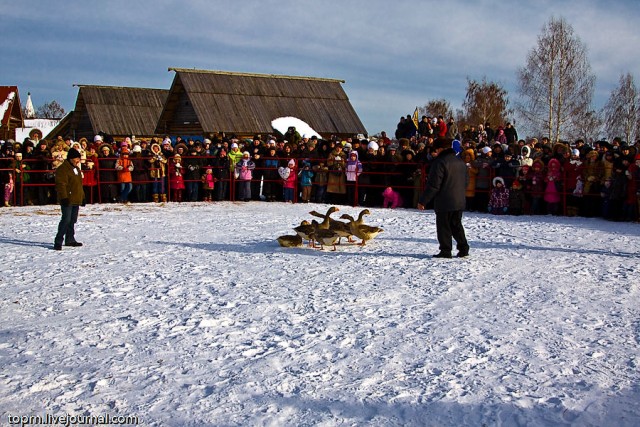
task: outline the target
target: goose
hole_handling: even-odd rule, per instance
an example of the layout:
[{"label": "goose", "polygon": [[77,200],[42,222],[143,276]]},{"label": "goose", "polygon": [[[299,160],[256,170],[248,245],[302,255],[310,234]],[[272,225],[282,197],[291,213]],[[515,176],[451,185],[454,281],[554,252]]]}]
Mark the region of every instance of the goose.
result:
[{"label": "goose", "polygon": [[329,229],[325,229],[319,228],[319,224],[316,220],[312,220],[312,225],[315,229],[313,234],[313,238],[320,244],[320,249],[323,249],[324,245],[329,245],[333,246],[333,251],[336,251],[336,244],[340,237],[337,233]]},{"label": "goose", "polygon": [[355,220],[351,216],[347,214],[342,214],[341,218],[349,220],[349,224],[352,234],[363,240],[357,245],[363,246],[367,243],[365,242],[376,237],[383,229],[379,227],[370,226],[365,224],[358,225]]},{"label": "goose", "polygon": [[[308,212],[313,216],[320,217],[325,219],[319,226],[319,228],[327,228],[335,232],[339,235],[338,243],[339,245],[342,237],[346,237],[351,244],[353,241],[351,238],[352,234],[350,229],[349,224],[330,218],[331,214],[339,210],[339,208],[332,206],[324,215],[316,211]],[[369,211],[365,209],[368,213]]]},{"label": "goose", "polygon": [[329,225],[337,220],[330,218],[330,215],[335,212],[340,211],[338,210],[340,209],[335,206],[331,206],[324,215],[314,210],[308,213],[315,217],[323,218],[323,222],[319,224],[320,228],[329,228]]},{"label": "goose", "polygon": [[296,234],[297,235],[284,235],[277,238],[278,243],[283,247],[297,247],[302,245],[303,241],[302,237],[300,235]]},{"label": "goose", "polygon": [[333,223],[338,222],[329,217],[329,216],[335,212],[339,211],[339,208],[332,206],[327,211],[325,215],[323,215],[323,221],[316,226],[321,229],[329,229]]},{"label": "goose", "polygon": [[313,234],[315,230],[312,224],[305,220],[303,220],[300,225],[294,228],[294,230],[298,236],[305,240],[309,240],[309,245],[311,246],[313,242]]},{"label": "goose", "polygon": [[356,225],[363,225],[364,223],[364,216],[366,215],[370,215],[370,211],[369,210],[365,208],[359,213],[358,218],[354,221]]}]

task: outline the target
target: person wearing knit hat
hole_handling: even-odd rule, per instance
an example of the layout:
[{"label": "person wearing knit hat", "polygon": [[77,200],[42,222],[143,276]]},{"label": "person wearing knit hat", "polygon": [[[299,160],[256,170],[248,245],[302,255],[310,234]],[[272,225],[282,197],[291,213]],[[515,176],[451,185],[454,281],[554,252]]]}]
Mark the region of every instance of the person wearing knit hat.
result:
[{"label": "person wearing knit hat", "polygon": [[238,186],[237,190],[238,200],[247,202],[251,200],[251,182],[253,175],[253,171],[256,165],[250,157],[250,152],[244,151],[240,159],[234,166],[234,176],[237,181]]},{"label": "person wearing knit hat", "polygon": [[423,210],[432,200],[436,218],[436,229],[440,252],[432,256],[435,258],[452,258],[452,238],[457,243],[457,257],[465,257],[469,255],[469,246],[462,222],[462,217],[466,202],[467,168],[465,164],[456,154],[452,147],[452,139],[437,138],[434,142],[434,153],[435,160],[431,163],[427,180],[427,185],[418,203],[418,209]]},{"label": "person wearing knit hat", "polygon": [[58,166],[55,172],[55,187],[58,201],[61,207],[61,218],[58,227],[57,233],[54,240],[54,250],[62,250],[63,241],[65,246],[78,247],[83,245],[75,239],[75,224],[78,218],[79,208],[84,202],[84,192],[82,182],[82,173],[80,168],[81,154],[77,149],[71,148],[67,153],[66,160]]}]

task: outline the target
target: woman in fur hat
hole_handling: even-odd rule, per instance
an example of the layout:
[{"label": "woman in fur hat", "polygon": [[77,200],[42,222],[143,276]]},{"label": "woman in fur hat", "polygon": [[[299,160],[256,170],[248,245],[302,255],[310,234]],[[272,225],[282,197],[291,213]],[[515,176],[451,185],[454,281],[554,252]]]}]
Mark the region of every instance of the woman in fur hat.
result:
[{"label": "woman in fur hat", "polygon": [[329,172],[326,193],[328,203],[335,204],[344,204],[344,200],[346,192],[346,177],[345,173],[346,161],[346,156],[342,151],[342,147],[340,144],[336,144],[336,146],[329,155],[327,159],[327,165]]},{"label": "woman in fur hat", "polygon": [[163,153],[159,144],[155,143],[151,145],[151,156],[149,160],[149,172],[152,183],[151,182],[152,190],[152,197],[154,202],[159,202],[161,197],[163,202],[167,202],[167,197],[165,189],[165,181],[167,160]]},{"label": "woman in fur hat", "polygon": [[102,203],[111,203],[115,202],[118,195],[116,186],[117,180],[117,174],[115,169],[116,157],[110,144],[106,143],[100,145],[98,155],[98,169],[100,185],[100,197]]}]

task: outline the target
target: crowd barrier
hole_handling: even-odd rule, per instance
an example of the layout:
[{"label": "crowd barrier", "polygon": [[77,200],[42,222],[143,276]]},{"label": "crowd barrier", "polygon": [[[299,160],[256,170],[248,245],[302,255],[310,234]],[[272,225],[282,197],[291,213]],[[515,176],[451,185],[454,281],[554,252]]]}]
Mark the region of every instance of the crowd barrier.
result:
[{"label": "crowd barrier", "polygon": [[[348,193],[353,195],[353,200],[343,200],[345,204],[353,206],[374,206],[377,200],[380,205],[382,191],[389,186],[405,195],[405,207],[416,207],[417,197],[425,188],[429,165],[424,163],[404,162],[362,162],[363,170],[355,182],[344,182],[345,187],[351,187]],[[56,204],[54,173],[52,169],[53,160],[47,160],[47,167],[43,169],[42,159],[24,159],[21,173],[12,169],[2,168],[0,172],[12,174],[15,185],[11,205]],[[105,168],[102,164],[117,161],[117,157],[97,158],[92,169],[83,169],[86,203],[104,203],[113,202],[114,195],[120,194],[116,168]],[[231,168],[227,169],[216,168],[213,164],[216,157],[210,156],[200,156],[205,162],[204,169],[199,172],[200,177],[207,168],[212,168],[217,179],[216,186],[226,184],[226,190],[221,200],[236,201],[238,179],[236,179]],[[279,178],[276,169],[256,165],[251,182],[253,191],[260,190],[272,184],[281,194],[283,181]],[[151,202],[151,192],[149,187],[156,181],[150,177],[149,157],[130,157],[134,164],[145,165],[143,175],[148,178],[132,180],[133,186],[146,186],[148,191],[144,192],[146,199],[137,202]],[[561,213],[566,216],[575,183],[567,183],[567,173],[563,172],[562,186],[559,192],[561,197]],[[488,198],[493,178],[497,176],[495,169],[491,168],[485,182],[487,188],[476,188],[475,192]],[[164,188],[167,199],[171,201],[172,185],[168,175],[171,169],[170,160],[165,166]],[[545,196],[543,191],[535,192],[525,191],[528,200]],[[298,202],[300,195],[300,183],[296,178],[294,190],[294,202]],[[600,192],[581,196],[587,200],[591,197],[596,203],[600,197]],[[201,178],[193,179],[184,179],[185,186],[189,183],[201,183]],[[314,171],[313,189],[322,184],[317,181],[317,171]],[[275,158],[280,164],[285,165],[290,158]],[[310,159],[311,166],[317,166],[322,159]],[[182,156],[183,163],[195,158],[194,156]],[[200,189],[198,200],[202,200],[203,193]],[[103,193],[107,190],[115,193],[107,195]],[[299,166],[303,159],[296,159]],[[529,206],[524,213],[531,213]],[[94,179],[87,179],[87,175],[92,175]],[[114,178],[109,179],[103,178],[109,175]],[[345,170],[337,172],[345,175]],[[279,193],[278,201],[283,199]]]}]

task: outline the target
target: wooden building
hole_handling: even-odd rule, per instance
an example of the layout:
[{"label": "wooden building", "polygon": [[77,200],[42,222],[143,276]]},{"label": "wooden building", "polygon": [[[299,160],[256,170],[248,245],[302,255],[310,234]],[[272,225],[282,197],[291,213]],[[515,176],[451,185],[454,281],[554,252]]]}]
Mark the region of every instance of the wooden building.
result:
[{"label": "wooden building", "polygon": [[20,99],[17,86],[0,86],[0,139],[5,140],[11,139],[15,141],[16,139],[16,128],[20,128],[24,127],[24,122]]},{"label": "wooden building", "polygon": [[187,136],[222,134],[234,134],[240,137],[273,133],[272,120],[282,117],[295,117],[307,123],[325,139],[333,135],[340,137],[366,134],[366,130],[351,104],[341,85],[344,81],[331,79],[242,73],[175,68],[168,68],[176,73],[155,130],[155,134],[162,134]]},{"label": "wooden building", "polygon": [[157,136],[155,131],[159,117],[169,91],[165,89],[157,89],[122,87],[86,85],[76,85],[79,89],[74,110],[61,121],[59,125],[50,132],[45,139],[54,139],[58,136],[70,136],[75,140],[85,137],[91,142],[96,134],[106,134],[118,139],[134,135],[138,138],[147,138]]}]

